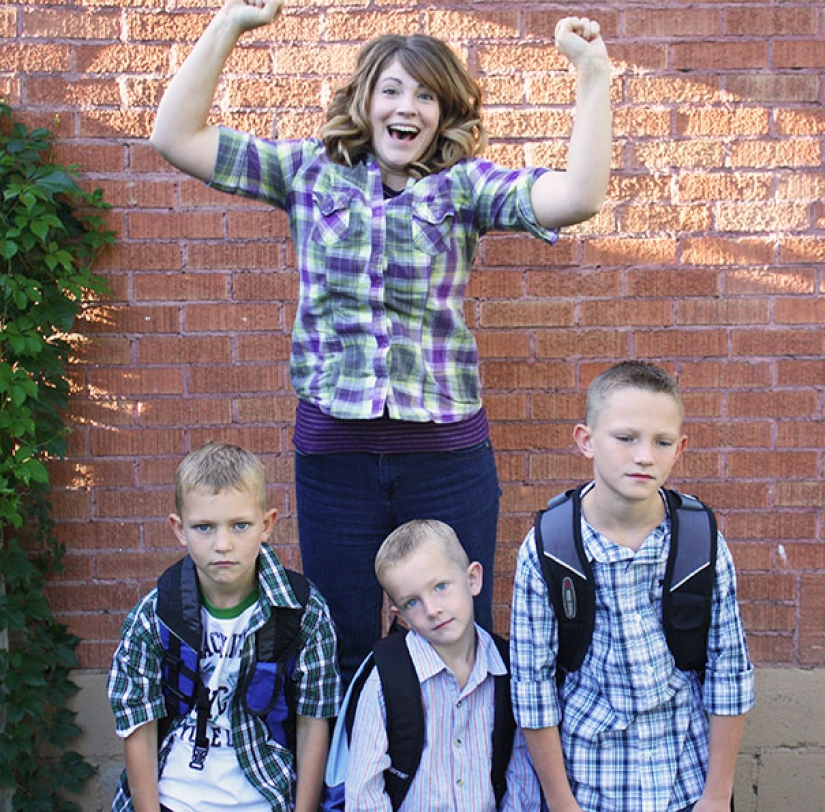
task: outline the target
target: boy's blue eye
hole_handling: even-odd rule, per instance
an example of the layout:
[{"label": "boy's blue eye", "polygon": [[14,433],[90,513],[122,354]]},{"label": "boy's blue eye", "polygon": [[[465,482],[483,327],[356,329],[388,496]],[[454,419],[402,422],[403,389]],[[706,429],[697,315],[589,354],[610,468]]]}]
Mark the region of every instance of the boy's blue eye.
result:
[{"label": "boy's blue eye", "polygon": [[194,529],[199,533],[206,533],[211,529],[211,525],[207,524],[197,524],[199,525],[194,525]]},{"label": "boy's blue eye", "polygon": [[436,592],[444,591],[447,587],[448,586],[447,582],[441,582],[436,585],[435,590]]},{"label": "boy's blue eye", "polygon": [[406,609],[411,609],[415,607],[418,603],[418,599],[414,598],[405,602],[404,607]]},{"label": "boy's blue eye", "polygon": [[243,531],[247,529],[251,526],[251,522],[239,522],[235,524],[235,526],[236,530],[241,531]]}]

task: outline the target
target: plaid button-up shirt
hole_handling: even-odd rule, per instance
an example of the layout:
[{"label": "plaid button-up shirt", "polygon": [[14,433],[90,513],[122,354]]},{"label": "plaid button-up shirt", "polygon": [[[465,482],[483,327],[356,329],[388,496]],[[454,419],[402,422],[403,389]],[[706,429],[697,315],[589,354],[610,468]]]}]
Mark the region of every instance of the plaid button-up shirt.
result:
[{"label": "plaid button-up shirt", "polygon": [[296,394],[335,418],[368,419],[387,413],[392,419],[453,423],[474,414],[481,406],[477,347],[464,319],[463,302],[480,235],[490,231],[527,231],[552,244],[559,235],[538,225],[533,214],[529,191],[543,169],[508,170],[481,159],[463,160],[446,171],[417,180],[410,179],[403,193],[385,200],[379,166],[372,156],[350,168],[332,162],[319,140],[268,141],[223,128],[211,187],[261,200],[288,212],[300,277],[300,299],[292,336],[291,381]]},{"label": "plaid button-up shirt", "polygon": [[706,676],[702,685],[695,674],[676,670],[661,625],[661,598],[670,542],[669,517],[635,551],[615,544],[603,537],[582,518],[582,538],[586,555],[592,564],[596,591],[596,615],[593,639],[580,669],[568,675],[558,691],[555,676],[558,628],[542,575],[532,529],[520,549],[516,569],[511,626],[511,658],[514,711],[518,723],[527,729],[559,726],[568,774],[575,797],[585,812],[619,809],[637,812],[676,812],[697,801],[704,789],[708,756],[708,713],[725,716],[745,714],[754,705],[754,677],[736,597],[735,574],[731,555],[723,537],[719,535]]},{"label": "plaid button-up shirt", "polygon": [[[142,599],[125,620],[121,640],[113,658],[108,689],[118,735],[124,737],[141,725],[166,715],[161,685],[162,650],[156,607],[156,588]],[[336,715],[340,702],[340,680],[337,668],[336,640],[328,608],[316,589],[312,587],[302,619],[300,631],[302,646],[297,655],[293,672],[297,714],[314,718],[329,718]],[[246,712],[239,697],[231,698],[230,714],[239,765],[244,775],[270,804],[273,810],[291,810],[294,802],[295,767],[293,754],[270,739],[264,722]],[[274,552],[266,545],[262,545],[258,565],[259,595],[258,607],[251,617],[243,646],[244,663],[252,662],[255,643],[255,631],[265,623],[270,613],[270,606],[297,606],[285,573]],[[126,785],[124,772],[113,802],[113,812],[130,811],[133,807]],[[186,720],[180,716],[173,723],[159,751],[159,774],[163,769],[176,727]]]}]

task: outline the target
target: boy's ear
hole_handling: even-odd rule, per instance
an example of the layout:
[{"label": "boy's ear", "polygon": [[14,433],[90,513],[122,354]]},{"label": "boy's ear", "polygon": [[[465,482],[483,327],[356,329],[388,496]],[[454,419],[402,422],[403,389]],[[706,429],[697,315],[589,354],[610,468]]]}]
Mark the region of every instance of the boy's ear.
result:
[{"label": "boy's ear", "polygon": [[575,426],[573,433],[573,437],[576,444],[582,454],[589,459],[593,457],[592,442],[592,436],[590,430],[587,425],[580,423]]},{"label": "boy's ear", "polygon": [[483,567],[480,562],[474,561],[470,563],[467,571],[468,573],[468,580],[471,593],[474,597],[480,594],[483,584]]},{"label": "boy's ear", "polygon": [[171,513],[168,518],[173,532],[182,546],[187,546],[187,543],[185,535],[183,522],[179,514]]},{"label": "boy's ear", "polygon": [[272,508],[264,514],[263,521],[264,528],[262,534],[262,543],[268,540],[272,532],[278,514],[276,509]]}]

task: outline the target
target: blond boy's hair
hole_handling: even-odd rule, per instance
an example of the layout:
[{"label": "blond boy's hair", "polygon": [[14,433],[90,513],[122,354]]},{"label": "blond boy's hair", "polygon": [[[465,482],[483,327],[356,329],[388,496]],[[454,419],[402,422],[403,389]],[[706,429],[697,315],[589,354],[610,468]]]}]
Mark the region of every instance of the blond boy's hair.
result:
[{"label": "blond boy's hair", "polygon": [[405,560],[423,546],[435,547],[452,561],[462,568],[468,567],[470,563],[469,559],[454,530],[444,522],[430,519],[409,521],[397,528],[383,542],[376,556],[375,563],[375,574],[382,588],[386,588],[384,580],[389,569]]},{"label": "blond boy's hair", "polygon": [[616,391],[626,388],[633,388],[657,394],[666,394],[672,397],[678,405],[680,414],[684,414],[681,392],[677,383],[670,375],[660,368],[650,363],[636,360],[627,360],[614,365],[597,376],[589,385],[585,413],[585,424],[591,428],[595,427],[609,397]]},{"label": "blond boy's hair", "polygon": [[236,445],[219,442],[210,442],[202,447],[189,453],[180,464],[177,471],[175,500],[177,512],[181,513],[185,496],[193,491],[215,494],[228,490],[249,492],[257,501],[263,511],[267,510],[267,498],[266,477],[264,465],[256,455]]}]

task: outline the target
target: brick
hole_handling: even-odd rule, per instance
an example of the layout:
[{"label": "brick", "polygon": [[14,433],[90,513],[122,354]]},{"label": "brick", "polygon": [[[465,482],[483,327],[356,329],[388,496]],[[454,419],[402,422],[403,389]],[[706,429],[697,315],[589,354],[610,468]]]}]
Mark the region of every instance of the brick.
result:
[{"label": "brick", "polygon": [[531,354],[530,342],[527,334],[523,332],[497,330],[493,332],[479,331],[476,335],[476,341],[480,356],[485,359],[498,358],[517,359],[515,358],[525,359],[529,358]]},{"label": "brick", "polygon": [[713,8],[688,8],[676,9],[672,8],[635,10],[631,7],[623,12],[623,25],[625,30],[642,39],[665,39],[670,40],[674,38],[689,37],[709,38],[720,32],[720,21],[718,13]]},{"label": "brick", "polygon": [[725,88],[736,97],[748,99],[752,102],[785,103],[812,103],[817,101],[819,89],[818,82],[815,75],[798,74],[792,75],[752,73],[736,74],[725,77]]},{"label": "brick", "polygon": [[148,305],[144,306],[102,305],[89,308],[86,332],[91,335],[105,334],[110,335],[178,332],[180,328],[180,307],[173,306]]},{"label": "brick", "polygon": [[114,82],[104,80],[79,82],[56,77],[32,77],[27,78],[25,84],[25,98],[27,105],[32,107],[45,106],[61,110],[74,107],[116,105],[120,103],[120,90]]},{"label": "brick", "polygon": [[768,60],[767,42],[753,41],[727,41],[716,41],[682,43],[676,42],[671,47],[672,67],[678,71],[696,71],[709,72],[740,70],[749,68],[760,69],[766,65]]},{"label": "brick", "polygon": [[721,87],[721,80],[717,77],[706,77],[700,84],[689,78],[670,75],[664,77],[652,73],[642,76],[628,76],[626,80],[627,101],[634,104],[651,104],[710,103],[718,101]]},{"label": "brick", "polygon": [[820,448],[825,447],[825,422],[820,420],[814,421],[807,417],[798,421],[782,420],[776,428],[776,445],[780,448]]},{"label": "brick", "polygon": [[825,610],[825,575],[805,575],[801,581],[801,591],[800,600],[801,620],[799,632],[800,658],[801,662],[808,664],[820,664],[825,663]]},{"label": "brick", "polygon": [[[817,517],[814,512],[800,513],[786,513],[773,511],[756,515],[752,513],[730,514],[726,517],[725,535],[728,540],[736,540],[767,539],[779,541],[812,538],[816,532]],[[772,554],[762,562],[755,562],[749,557],[746,569],[774,569],[777,557],[774,545],[771,545]],[[765,545],[758,545],[761,552]],[[796,559],[789,557],[790,562]],[[789,545],[785,545],[786,553]]]},{"label": "brick", "polygon": [[620,332],[616,330],[584,329],[569,330],[564,328],[555,330],[543,330],[536,333],[535,340],[535,352],[537,359],[552,358],[564,359],[573,358],[623,358],[629,355],[630,336],[628,332]]},{"label": "brick", "polygon": [[794,7],[786,8],[734,8],[723,9],[723,32],[727,35],[738,37],[751,37],[757,31],[759,36],[770,39],[785,36],[803,36],[815,29],[817,17],[815,8]]},{"label": "brick", "polygon": [[477,69],[481,74],[514,73],[523,74],[533,72],[545,74],[552,71],[560,71],[565,72],[567,68],[567,60],[554,49],[549,49],[544,46],[540,47],[526,45],[484,45],[476,49]]},{"label": "brick", "polygon": [[774,391],[732,392],[728,398],[728,409],[731,416],[755,417],[760,416],[786,417],[799,416],[809,416],[816,413],[817,405],[816,393],[808,391]]},{"label": "brick", "polygon": [[825,298],[807,298],[777,299],[775,306],[775,316],[777,324],[815,325],[819,329],[825,321]]},{"label": "brick", "polygon": [[715,210],[715,223],[717,231],[732,232],[785,232],[806,230],[810,223],[810,207],[802,203],[782,203],[770,204],[760,203],[746,204],[732,203],[718,205]]},{"label": "brick", "polygon": [[600,302],[596,301],[581,302],[579,323],[586,326],[611,326],[616,327],[637,326],[668,326],[674,323],[673,303],[669,300],[624,299],[617,301]]},{"label": "brick", "polygon": [[[789,110],[776,110],[773,115],[775,131],[790,136],[810,135],[815,136],[825,130],[825,117],[821,113],[808,110]],[[811,173],[812,178],[818,178],[815,174]]]},{"label": "brick", "polygon": [[765,109],[746,107],[732,109],[716,107],[701,107],[694,104],[676,111],[675,131],[677,135],[694,137],[742,135],[747,136],[768,134],[770,125],[769,111]]},{"label": "brick", "polygon": [[633,167],[642,167],[652,170],[673,167],[685,168],[700,167],[714,168],[722,164],[724,158],[722,145],[718,140],[706,139],[694,139],[683,141],[669,139],[665,141],[656,141],[634,144],[631,148],[631,159]]},{"label": "brick", "polygon": [[711,225],[711,208],[706,205],[656,205],[644,204],[623,207],[620,218],[620,229],[625,232],[633,232],[651,234],[667,232],[698,232],[707,231]]},{"label": "brick", "polygon": [[684,329],[677,330],[635,331],[634,344],[639,357],[648,358],[655,362],[662,358],[694,358],[727,357],[728,351],[728,340],[725,331],[708,328],[704,329]]},{"label": "brick", "polygon": [[299,282],[297,275],[292,272],[266,272],[235,273],[232,276],[232,290],[234,300],[238,302],[248,301],[259,302],[272,301],[276,302],[291,301],[297,302]]},{"label": "brick", "polygon": [[[534,394],[530,399],[531,406],[530,415],[533,420],[563,420],[578,422],[583,419],[585,404],[585,394],[576,393],[558,392],[559,387],[547,387],[552,391],[548,393]],[[572,445],[572,429],[566,445]]]},{"label": "brick", "polygon": [[691,325],[751,325],[768,324],[771,318],[769,303],[763,300],[749,299],[730,300],[726,299],[700,300],[679,300],[676,311],[676,324]]},{"label": "brick", "polygon": [[511,271],[506,269],[493,271],[483,270],[472,272],[467,290],[467,296],[472,299],[499,298],[505,298],[514,299],[520,297],[524,292],[524,275],[522,271]]},{"label": "brick", "polygon": [[776,494],[775,499],[776,505],[783,507],[821,507],[825,502],[825,482],[818,480],[813,481],[781,482],[776,484]]},{"label": "brick", "polygon": [[544,481],[573,480],[584,481],[592,476],[592,463],[579,455],[571,453],[567,454],[553,454],[531,455],[528,473],[528,479],[533,482]]},{"label": "brick", "polygon": [[220,269],[245,270],[258,268],[266,269],[278,266],[278,256],[271,243],[204,243],[194,242],[189,244],[188,257],[188,267],[192,269],[201,269],[205,270]]},{"label": "brick", "polygon": [[825,67],[825,50],[820,39],[813,39],[809,40],[779,41],[773,43],[772,52],[772,59],[773,67],[777,69],[794,69],[817,68]]},{"label": "brick", "polygon": [[50,39],[109,40],[117,39],[120,33],[120,14],[116,11],[97,9],[93,10],[74,7],[65,7],[59,10],[41,9],[23,9],[23,29],[25,37]]},{"label": "brick", "polygon": [[[169,71],[169,53],[167,48],[162,46],[140,45],[131,44],[125,45],[88,44],[75,46],[73,52],[75,59],[75,68],[78,72],[92,74],[98,73],[119,75],[126,74],[155,74],[166,75]],[[116,34],[112,39],[118,39]]]},{"label": "brick", "polygon": [[514,267],[518,266],[535,267],[555,266],[572,262],[569,252],[571,247],[558,243],[552,246],[536,239],[524,236],[512,237],[502,237],[496,236],[485,238],[482,247],[482,258],[484,267]]},{"label": "brick", "polygon": [[720,266],[743,265],[747,266],[768,264],[772,261],[774,254],[773,240],[754,237],[725,238],[702,237],[700,238],[686,238],[681,241],[681,260],[686,265],[703,265]]},{"label": "brick", "polygon": [[211,365],[207,367],[195,367],[190,370],[190,391],[194,393],[215,394],[244,392],[253,393],[276,391],[283,388],[283,376],[281,370],[273,364],[262,365],[226,366]]},{"label": "brick", "polygon": [[509,328],[547,327],[573,325],[573,306],[571,302],[522,300],[514,302],[491,302],[482,304],[480,324],[486,328],[502,327]]},{"label": "brick", "polygon": [[669,297],[678,298],[690,296],[718,296],[720,292],[718,274],[713,269],[681,269],[676,272],[670,269],[629,271],[625,274],[626,294],[631,297],[648,297],[652,298]]},{"label": "brick", "polygon": [[737,479],[755,478],[786,479],[784,480],[811,478],[816,477],[818,472],[818,459],[816,453],[803,451],[791,452],[785,450],[781,452],[741,451],[727,453],[727,474]]},{"label": "brick", "polygon": [[742,388],[769,387],[772,383],[772,367],[769,363],[726,361],[714,361],[686,362],[680,366],[678,381],[683,390],[710,388],[738,389]]},{"label": "brick", "polygon": [[761,575],[751,575],[739,573],[738,582],[739,598],[743,601],[795,602],[797,589],[796,578],[790,575],[779,575],[775,574],[768,580]]},{"label": "brick", "polygon": [[187,304],[184,313],[184,330],[189,333],[206,332],[243,332],[261,330],[270,331],[284,325],[281,312],[282,308],[274,304],[247,304]]},{"label": "brick", "polygon": [[797,167],[822,167],[822,147],[818,139],[798,137],[793,139],[771,140],[766,139],[742,141],[732,144],[728,163],[732,168]]},{"label": "brick", "polygon": [[101,368],[90,370],[88,374],[90,386],[99,391],[105,392],[110,395],[175,394],[182,394],[184,390],[182,373],[180,369],[168,367],[132,368],[117,367],[110,369]]},{"label": "brick", "polygon": [[806,331],[785,329],[772,329],[756,331],[746,330],[734,332],[731,337],[732,352],[739,357],[748,356],[821,355],[825,350],[825,336],[821,330],[810,330]]},{"label": "brick", "polygon": [[260,361],[269,362],[280,359],[285,360],[290,357],[291,337],[286,333],[278,335],[270,333],[262,335],[239,335],[236,340],[236,361],[240,363]]},{"label": "brick", "polygon": [[800,263],[822,263],[825,259],[825,245],[822,240],[816,237],[801,236],[797,237],[791,236],[784,236],[781,241],[779,258],[783,264]]},{"label": "brick", "polygon": [[793,605],[761,604],[744,603],[740,606],[745,627],[748,633],[752,631],[789,632],[795,628],[795,611]]},{"label": "brick", "polygon": [[171,360],[178,364],[191,364],[228,363],[231,358],[231,344],[228,336],[149,336],[138,340],[138,360],[143,365],[169,364]]},{"label": "brick", "polygon": [[627,265],[640,266],[653,265],[660,266],[674,263],[676,259],[677,240],[668,238],[652,238],[644,240],[621,238],[600,238],[591,240],[585,243],[583,261],[588,265],[613,265],[622,266]]},{"label": "brick", "polygon": [[825,359],[808,360],[796,359],[789,360],[781,359],[777,364],[777,385],[785,387],[820,387],[825,379]]},{"label": "brick", "polygon": [[572,383],[572,373],[565,364],[545,362],[526,363],[514,362],[484,361],[481,365],[482,377],[485,386],[494,389],[515,390],[524,389],[539,389],[551,386],[555,388],[562,386],[570,387]]},{"label": "brick", "polygon": [[137,211],[129,214],[128,221],[128,235],[130,239],[169,240],[192,238],[197,239],[215,239],[224,236],[223,216],[219,211],[187,211],[183,212],[169,211],[159,212]]},{"label": "brick", "polygon": [[136,302],[152,301],[156,302],[215,301],[228,300],[228,274],[214,273],[178,273],[172,274],[136,273],[134,277],[134,298]]},{"label": "brick", "polygon": [[620,272],[588,268],[582,268],[577,274],[562,270],[561,272],[531,271],[526,272],[526,294],[531,297],[554,298],[568,298],[572,300],[579,298],[614,298],[620,296],[622,280]]},{"label": "brick", "polygon": [[139,405],[139,425],[149,427],[167,426],[172,428],[184,425],[209,426],[225,426],[232,422],[231,400],[218,398],[200,399],[187,398],[186,400],[174,399],[175,400],[157,399],[142,401]]},{"label": "brick", "polygon": [[238,423],[243,424],[258,424],[262,423],[273,424],[281,423],[290,425],[294,423],[297,401],[294,395],[270,395],[261,397],[246,397],[235,400],[234,405]]},{"label": "brick", "polygon": [[269,206],[265,208],[259,211],[253,207],[240,212],[230,210],[226,213],[227,235],[228,239],[267,239],[288,238],[290,233],[287,219],[283,213]]},{"label": "brick", "polygon": [[743,173],[718,172],[683,172],[675,180],[675,197],[679,202],[708,201],[731,201],[735,200],[756,201],[764,201],[773,198],[773,175],[767,172],[744,174]]},{"label": "brick", "polygon": [[180,429],[151,429],[143,428],[134,430],[95,428],[91,435],[91,449],[94,456],[126,456],[134,458],[168,454],[173,453],[182,456],[184,452],[183,433]]}]

